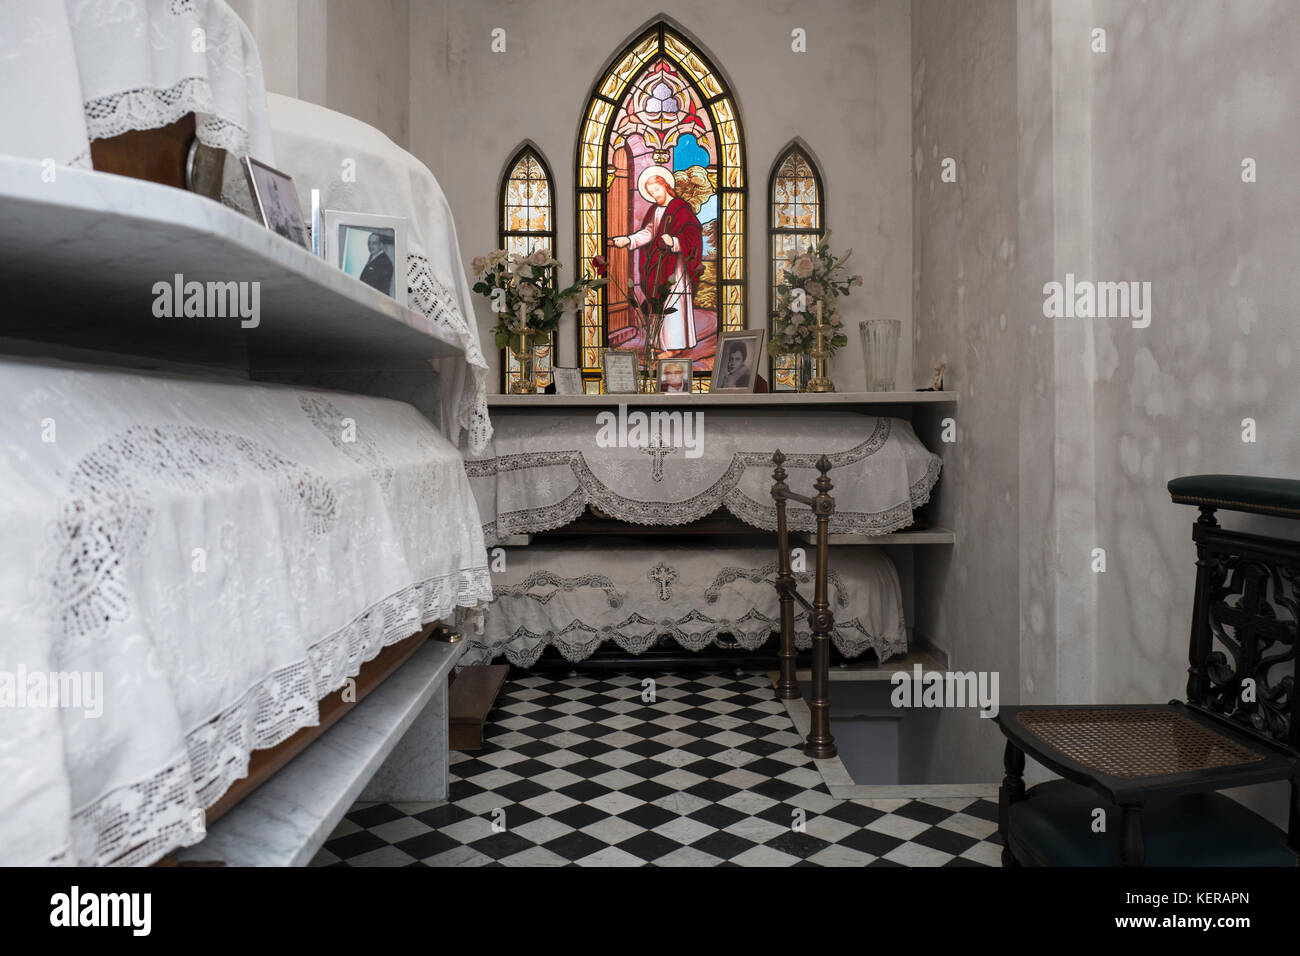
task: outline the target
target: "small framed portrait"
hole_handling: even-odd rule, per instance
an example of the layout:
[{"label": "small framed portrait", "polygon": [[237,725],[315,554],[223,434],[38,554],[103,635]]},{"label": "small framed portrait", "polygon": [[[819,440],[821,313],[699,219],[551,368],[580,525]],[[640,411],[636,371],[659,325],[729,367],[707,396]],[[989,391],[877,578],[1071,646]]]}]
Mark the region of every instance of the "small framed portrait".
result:
[{"label": "small framed portrait", "polygon": [[677,359],[670,358],[657,360],[657,372],[658,392],[666,394],[688,394],[692,391],[693,363],[688,359]]},{"label": "small framed portrait", "polygon": [[762,351],[762,342],[765,332],[762,328],[720,333],[710,386],[711,393],[746,393],[754,391],[758,375],[757,371]]},{"label": "small framed portrait", "polygon": [[242,163],[256,211],[265,227],[304,248],[310,248],[307,232],[295,186],[291,177],[246,155]]},{"label": "small framed portrait", "polygon": [[558,367],[552,367],[552,374],[555,385],[555,395],[576,395],[583,394],[584,390],[581,370],[577,368]]},{"label": "small framed portrait", "polygon": [[346,273],[405,305],[407,300],[406,276],[408,223],[404,218],[331,210],[325,210],[322,217],[326,256]]},{"label": "small framed portrait", "polygon": [[634,394],[638,393],[637,372],[637,356],[635,352],[626,350],[606,349],[602,354],[602,369],[606,394]]}]

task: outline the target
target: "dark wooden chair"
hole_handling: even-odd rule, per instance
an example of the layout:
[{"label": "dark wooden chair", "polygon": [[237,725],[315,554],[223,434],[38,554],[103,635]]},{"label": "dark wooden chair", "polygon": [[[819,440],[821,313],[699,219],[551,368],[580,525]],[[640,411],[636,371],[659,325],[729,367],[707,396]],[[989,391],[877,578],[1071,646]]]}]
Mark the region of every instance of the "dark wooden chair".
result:
[{"label": "dark wooden chair", "polygon": [[[1146,866],[1295,866],[1300,848],[1300,808],[1294,668],[1300,601],[1300,542],[1223,529],[1214,517],[1218,509],[1300,520],[1300,481],[1215,475],[1176,478],[1167,485],[1173,501],[1201,509],[1192,531],[1197,554],[1186,702],[1151,705],[1020,706],[1003,708],[996,719],[1007,740],[998,814],[1004,865]],[[1217,790],[1228,788],[1284,780],[1291,781],[1288,834]],[[1026,790],[1023,778],[1026,753],[1062,777]]]},{"label": "dark wooden chair", "polygon": [[[820,476],[814,481],[815,496],[804,496],[792,492],[786,483],[787,474],[782,466],[787,459],[778,449],[773,456],[774,466],[772,496],[776,504],[778,543],[778,569],[776,588],[780,598],[781,627],[777,692],[780,699],[799,699],[801,695],[797,679],[794,625],[794,603],[799,602],[807,612],[812,636],[812,697],[809,702],[810,728],[803,753],[814,758],[833,758],[837,751],[830,729],[829,675],[830,639],[833,623],[828,594],[829,558],[829,521],[835,510],[834,500],[829,493],[834,487],[828,475],[832,464],[823,454],[814,462]],[[814,597],[811,603],[799,593],[792,570],[786,508],[788,499],[810,506],[816,523],[816,564],[814,576]]]}]

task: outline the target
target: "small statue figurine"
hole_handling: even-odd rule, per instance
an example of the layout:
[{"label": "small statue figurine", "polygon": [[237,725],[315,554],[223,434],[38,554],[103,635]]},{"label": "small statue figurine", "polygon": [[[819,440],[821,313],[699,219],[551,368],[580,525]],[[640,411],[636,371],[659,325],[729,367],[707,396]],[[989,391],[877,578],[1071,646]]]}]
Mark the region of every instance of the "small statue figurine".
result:
[{"label": "small statue figurine", "polygon": [[943,379],[946,368],[946,362],[941,362],[933,368],[931,384],[929,388],[919,389],[919,391],[943,391]]}]

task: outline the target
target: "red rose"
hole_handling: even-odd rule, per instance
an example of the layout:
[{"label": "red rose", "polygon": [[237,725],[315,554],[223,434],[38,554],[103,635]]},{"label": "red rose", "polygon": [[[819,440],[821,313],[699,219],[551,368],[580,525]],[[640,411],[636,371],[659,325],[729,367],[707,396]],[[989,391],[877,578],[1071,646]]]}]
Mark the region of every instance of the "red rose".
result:
[{"label": "red rose", "polygon": [[603,278],[607,276],[607,260],[602,256],[598,255],[591,258],[592,266],[597,276]]}]

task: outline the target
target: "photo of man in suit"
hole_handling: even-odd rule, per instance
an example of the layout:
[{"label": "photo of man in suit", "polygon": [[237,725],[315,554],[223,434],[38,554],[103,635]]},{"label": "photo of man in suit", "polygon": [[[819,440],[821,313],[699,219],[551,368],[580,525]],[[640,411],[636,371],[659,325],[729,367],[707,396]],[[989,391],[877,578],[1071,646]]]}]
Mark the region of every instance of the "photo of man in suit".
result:
[{"label": "photo of man in suit", "polygon": [[367,239],[367,245],[370,255],[359,276],[360,280],[387,295],[393,295],[393,286],[394,264],[379,233],[371,232]]}]

